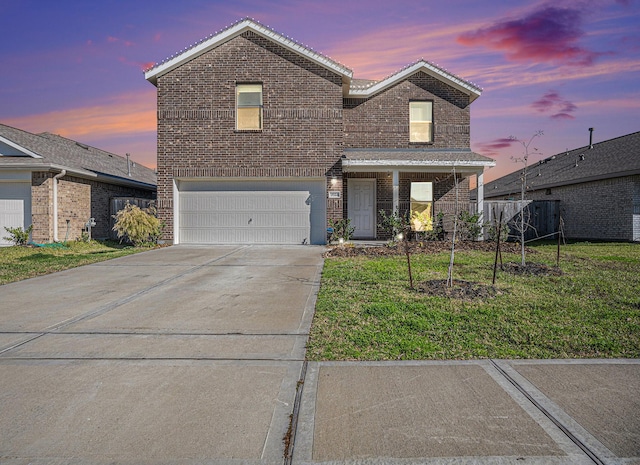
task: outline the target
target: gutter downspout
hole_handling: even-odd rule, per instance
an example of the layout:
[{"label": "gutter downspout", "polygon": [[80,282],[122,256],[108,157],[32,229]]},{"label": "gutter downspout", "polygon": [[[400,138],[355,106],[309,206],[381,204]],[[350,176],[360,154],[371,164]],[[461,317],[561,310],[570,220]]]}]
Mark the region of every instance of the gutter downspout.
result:
[{"label": "gutter downspout", "polygon": [[53,241],[58,243],[58,192],[57,185],[59,179],[66,175],[66,170],[62,168],[62,171],[53,177]]}]

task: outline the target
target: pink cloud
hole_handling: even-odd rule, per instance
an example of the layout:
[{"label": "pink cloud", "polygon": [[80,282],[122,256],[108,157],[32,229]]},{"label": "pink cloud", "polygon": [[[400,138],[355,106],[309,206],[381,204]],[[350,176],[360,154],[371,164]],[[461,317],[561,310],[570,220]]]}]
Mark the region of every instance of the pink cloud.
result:
[{"label": "pink cloud", "polygon": [[577,110],[577,106],[568,100],[562,98],[557,91],[550,90],[539,99],[531,104],[531,107],[540,113],[553,113],[549,116],[553,119],[575,119],[575,117],[571,114]]},{"label": "pink cloud", "polygon": [[546,6],[520,19],[504,19],[490,26],[460,35],[457,39],[458,43],[468,46],[483,46],[488,48],[505,52],[507,59],[514,61],[553,62],[563,64],[578,65],[583,66],[592,64],[599,54],[577,45],[578,41],[584,34],[581,29],[582,17],[581,11],[572,9]]},{"label": "pink cloud", "polygon": [[519,141],[513,139],[507,138],[499,138],[491,141],[483,142],[479,142],[475,144],[476,150],[485,156],[494,157],[500,154],[500,151],[510,147]]}]

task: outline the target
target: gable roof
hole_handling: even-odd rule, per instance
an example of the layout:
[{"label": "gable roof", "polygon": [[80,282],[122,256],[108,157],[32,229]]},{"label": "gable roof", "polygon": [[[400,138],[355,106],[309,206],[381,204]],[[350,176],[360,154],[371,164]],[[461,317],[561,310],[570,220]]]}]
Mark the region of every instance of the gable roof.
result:
[{"label": "gable roof", "polygon": [[[640,131],[623,136],[594,144],[592,149],[586,146],[556,154],[529,166],[527,172],[527,190],[531,191],[587,182],[640,174]],[[521,169],[485,184],[484,189],[485,198],[517,194],[521,192]]]},{"label": "gable roof", "polygon": [[348,97],[356,97],[366,98],[383,91],[399,82],[408,78],[416,73],[423,72],[436,78],[444,82],[468,95],[471,103],[481,95],[482,91],[480,87],[469,81],[463,79],[430,62],[421,59],[416,62],[409,65],[388,77],[378,81],[352,80]]},{"label": "gable roof", "polygon": [[350,79],[353,73],[350,69],[324,55],[317,52],[310,48],[295,41],[252,19],[245,18],[218,32],[213,34],[193,45],[153,66],[145,71],[145,78],[156,85],[158,77],[215,48],[246,32],[251,31],[288,49],[321,66],[337,73],[345,78]]},{"label": "gable roof", "polygon": [[159,77],[195,58],[239,36],[247,31],[251,31],[282,46],[287,49],[313,62],[342,76],[345,97],[360,98],[367,98],[392,86],[418,72],[424,72],[446,83],[468,95],[471,103],[480,96],[482,89],[476,85],[453,74],[433,63],[420,59],[388,77],[378,81],[373,80],[353,79],[353,71],[340,63],[252,19],[244,18],[228,27],[205,38],[145,70],[145,78],[156,86]]},{"label": "gable roof", "polygon": [[[155,191],[157,180],[155,171],[132,161],[130,165],[131,177],[128,173],[127,159],[123,157],[61,136],[48,133],[35,134],[9,126],[0,124],[0,170],[8,170],[23,169],[33,171],[55,171],[59,172],[64,169],[70,174],[86,178],[97,178],[104,182],[138,187]],[[11,147],[11,152],[5,149],[3,154],[2,146]]]}]

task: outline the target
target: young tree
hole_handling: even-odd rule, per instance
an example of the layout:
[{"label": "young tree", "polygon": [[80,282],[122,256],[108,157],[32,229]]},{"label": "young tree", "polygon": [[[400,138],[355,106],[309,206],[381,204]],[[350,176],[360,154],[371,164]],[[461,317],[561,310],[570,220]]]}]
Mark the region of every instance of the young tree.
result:
[{"label": "young tree", "polygon": [[[525,233],[530,225],[525,211],[525,207],[524,203],[527,186],[527,172],[530,153],[530,147],[534,139],[543,135],[543,131],[539,130],[531,136],[531,138],[527,141],[521,140],[511,135],[509,139],[519,142],[523,147],[523,157],[510,157],[515,162],[525,164],[521,172],[521,205],[520,220],[516,227],[520,237],[521,249],[521,266],[525,266]],[[538,153],[538,149],[534,147],[533,151]]]},{"label": "young tree", "polygon": [[447,286],[452,288],[453,284],[453,270],[455,255],[455,250],[456,236],[459,217],[459,181],[456,174],[455,163],[452,171],[453,175],[455,194],[455,203],[454,207],[453,228],[451,244],[450,262],[449,263],[447,279]]}]

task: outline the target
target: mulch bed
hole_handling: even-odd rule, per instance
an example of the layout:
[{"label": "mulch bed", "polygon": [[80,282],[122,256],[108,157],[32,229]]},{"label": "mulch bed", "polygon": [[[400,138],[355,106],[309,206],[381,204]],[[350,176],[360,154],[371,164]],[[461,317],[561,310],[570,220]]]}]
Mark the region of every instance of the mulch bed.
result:
[{"label": "mulch bed", "polygon": [[[324,253],[324,257],[329,257],[386,256],[405,255],[405,249],[403,243],[398,244],[379,246],[356,245],[350,244],[339,246],[332,246],[328,251]],[[447,241],[424,241],[422,242],[410,242],[411,253],[415,254],[419,253],[428,254],[432,254],[451,251],[451,243]],[[472,251],[495,252],[496,243],[479,241],[463,241],[456,244],[456,252],[465,251]],[[504,253],[520,253],[520,244],[508,242],[501,244],[501,251]],[[527,254],[536,252],[528,247],[526,250]]]}]

